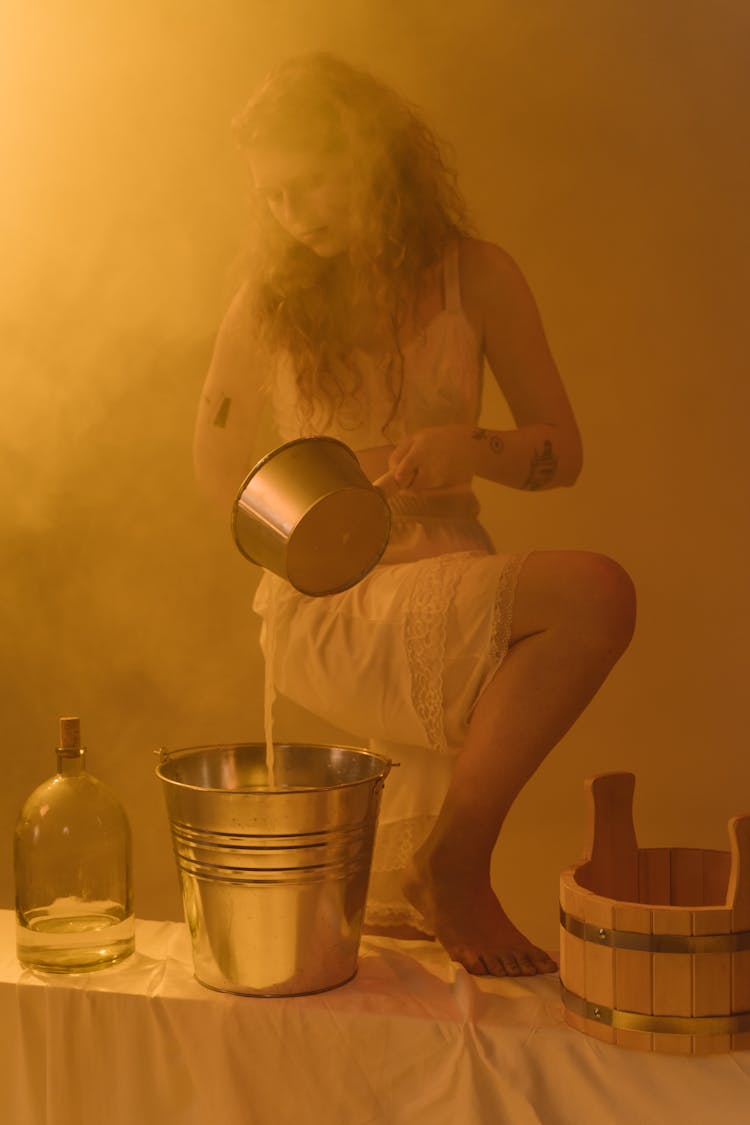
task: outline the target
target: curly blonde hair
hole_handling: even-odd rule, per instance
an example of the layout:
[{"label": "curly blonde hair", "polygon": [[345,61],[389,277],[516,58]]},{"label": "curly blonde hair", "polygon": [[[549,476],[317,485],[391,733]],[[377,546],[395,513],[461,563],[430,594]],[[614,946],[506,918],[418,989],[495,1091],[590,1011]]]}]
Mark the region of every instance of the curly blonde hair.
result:
[{"label": "curly blonde hair", "polygon": [[272,354],[286,353],[291,359],[305,416],[309,422],[317,403],[331,419],[355,397],[361,380],[352,359],[354,310],[367,306],[388,326],[386,379],[393,404],[384,432],[398,409],[403,383],[403,361],[398,335],[420,294],[428,271],[441,259],[447,242],[469,230],[466,208],[440,143],[411,104],[374,76],[326,53],[312,53],[286,61],[271,72],[234,123],[235,134],[242,149],[265,145],[311,148],[323,154],[339,150],[347,153],[356,172],[352,190],[355,223],[347,253],[332,259],[322,258],[284,232],[272,217],[264,200],[251,197],[251,240],[245,263],[256,329]]}]

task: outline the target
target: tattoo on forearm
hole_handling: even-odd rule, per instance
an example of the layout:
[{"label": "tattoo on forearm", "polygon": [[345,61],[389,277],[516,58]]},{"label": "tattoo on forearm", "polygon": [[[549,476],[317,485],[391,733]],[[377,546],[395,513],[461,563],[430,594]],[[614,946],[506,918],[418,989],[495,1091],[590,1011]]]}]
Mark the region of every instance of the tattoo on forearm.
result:
[{"label": "tattoo on forearm", "polygon": [[220,428],[224,428],[226,426],[231,405],[231,399],[225,396],[223,399],[213,420],[213,425]]},{"label": "tattoo on forearm", "polygon": [[536,449],[531,459],[529,476],[521,488],[528,490],[538,490],[543,488],[551,482],[555,475],[558,463],[558,459],[552,448],[551,441],[545,440],[541,454]]},{"label": "tattoo on forearm", "polygon": [[504,448],[504,443],[497,433],[481,428],[475,428],[472,433],[472,437],[476,440],[488,440],[491,451],[498,454],[502,452]]}]

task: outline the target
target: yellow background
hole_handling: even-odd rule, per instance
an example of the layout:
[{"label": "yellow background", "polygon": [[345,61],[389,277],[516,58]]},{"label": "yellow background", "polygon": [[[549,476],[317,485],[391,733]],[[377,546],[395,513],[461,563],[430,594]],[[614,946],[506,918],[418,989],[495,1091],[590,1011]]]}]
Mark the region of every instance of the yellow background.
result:
[{"label": "yellow background", "polygon": [[[511,814],[496,861],[496,882],[516,922],[554,949],[558,871],[580,857],[584,831],[583,778],[619,767],[636,772],[636,821],[642,844],[725,847],[727,818],[750,810],[746,720],[748,419],[747,361],[750,17],[742,0],[547,0],[466,0],[458,7],[413,0],[235,0],[209,5],[183,0],[116,5],[30,1],[0,8],[0,486],[2,507],[3,773],[0,807],[0,906],[12,905],[11,835],[17,811],[29,790],[54,770],[58,714],[81,714],[92,771],[116,787],[133,826],[137,913],[144,918],[181,916],[154,749],[262,736],[262,668],[250,602],[257,576],[194,494],[190,456],[192,421],[216,326],[231,289],[231,262],[241,235],[243,174],[228,124],[267,67],[289,54],[322,46],[370,67],[413,99],[452,147],[477,228],[516,256],[533,287],[584,433],[585,469],[575,489],[534,496],[481,487],[487,523],[500,548],[580,547],[612,554],[632,573],[639,595],[639,624],[633,645],[595,701],[525,790]],[[331,740],[337,734],[289,708],[280,710],[281,737]],[[485,421],[504,424],[504,405],[490,392]]]}]

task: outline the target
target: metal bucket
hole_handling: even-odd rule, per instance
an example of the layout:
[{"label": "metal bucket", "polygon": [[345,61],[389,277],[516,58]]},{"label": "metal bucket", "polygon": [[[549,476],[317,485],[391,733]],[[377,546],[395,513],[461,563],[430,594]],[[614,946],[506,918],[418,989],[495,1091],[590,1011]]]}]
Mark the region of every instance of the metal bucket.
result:
[{"label": "metal bucket", "polygon": [[382,492],[369,482],[352,450],[342,442],[325,436],[295,440],[269,453],[249,472],[232,507],[232,533],[243,556],[283,577],[303,593],[314,596],[330,594],[349,588],[363,578],[380,559],[387,544],[390,531],[390,510]]},{"label": "metal bucket", "polygon": [[217,990],[260,996],[288,996],[325,991],[347,982],[355,973],[382,787],[391,765],[388,759],[361,749],[299,744],[276,744],[274,788],[268,788],[264,743],[194,747],[172,752],[162,749],[157,774],[163,784],[188,927],[191,933],[195,976],[201,983]]}]

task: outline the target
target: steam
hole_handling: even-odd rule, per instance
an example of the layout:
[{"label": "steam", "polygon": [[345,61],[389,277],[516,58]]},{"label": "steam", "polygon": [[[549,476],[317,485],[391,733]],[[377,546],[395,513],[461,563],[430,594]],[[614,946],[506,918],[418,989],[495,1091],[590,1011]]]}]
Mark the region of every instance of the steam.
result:
[{"label": "steam", "polygon": [[[300,17],[300,4],[232,4],[213,11],[163,4],[71,7],[53,3],[5,6],[0,16],[1,63],[0,180],[0,490],[4,571],[0,604],[4,640],[5,736],[13,750],[0,818],[6,839],[24,796],[54,768],[57,717],[71,712],[84,718],[93,771],[116,787],[133,823],[140,916],[179,916],[171,854],[150,750],[165,742],[175,745],[262,736],[262,666],[251,599],[259,574],[234,548],[227,527],[212,523],[194,489],[191,454],[193,420],[218,321],[230,296],[231,266],[242,235],[245,181],[229,123],[264,73],[288,52],[344,45],[325,40],[325,26],[337,27],[333,4],[313,6]],[[3,906],[12,899],[12,875],[5,866],[0,873]]]},{"label": "steam", "polygon": [[[652,629],[664,631],[650,672],[645,644],[632,698],[651,697],[651,679],[661,684],[662,745],[698,762],[708,740],[733,746],[744,718],[726,688],[741,667],[740,606],[746,603],[743,482],[745,354],[742,319],[746,297],[748,157],[742,144],[747,89],[746,18],[742,5],[695,3],[675,22],[658,6],[536,5],[476,0],[457,6],[368,0],[236,0],[213,6],[162,0],[117,4],[30,2],[0,5],[0,468],[5,775],[0,832],[7,841],[21,799],[51,770],[58,715],[81,714],[94,770],[118,788],[134,827],[137,910],[142,917],[179,916],[161,796],[152,775],[152,748],[262,734],[262,670],[250,603],[257,574],[233,547],[228,529],[211,524],[193,488],[190,448],[195,408],[242,229],[244,177],[229,124],[267,69],[300,50],[328,49],[364,65],[423,107],[428,121],[455,147],[460,179],[481,233],[512,251],[527,272],[583,425],[590,468],[581,489],[563,496],[487,498],[488,522],[500,545],[590,546],[609,551],[650,580]],[[578,735],[598,763],[603,745],[628,756],[649,752],[637,708],[623,702],[616,722],[606,712],[611,693]],[[552,858],[579,845],[553,820],[534,840]],[[721,615],[697,620],[694,599],[709,586],[722,593]],[[696,527],[722,565],[721,583],[705,583],[705,551],[696,550]],[[687,694],[705,709],[675,736]],[[0,874],[2,906],[13,899],[7,848]],[[742,779],[726,766],[725,791],[742,791]],[[722,684],[720,719],[705,684]],[[679,465],[669,460],[677,405]],[[549,787],[567,785],[568,757]]]}]

